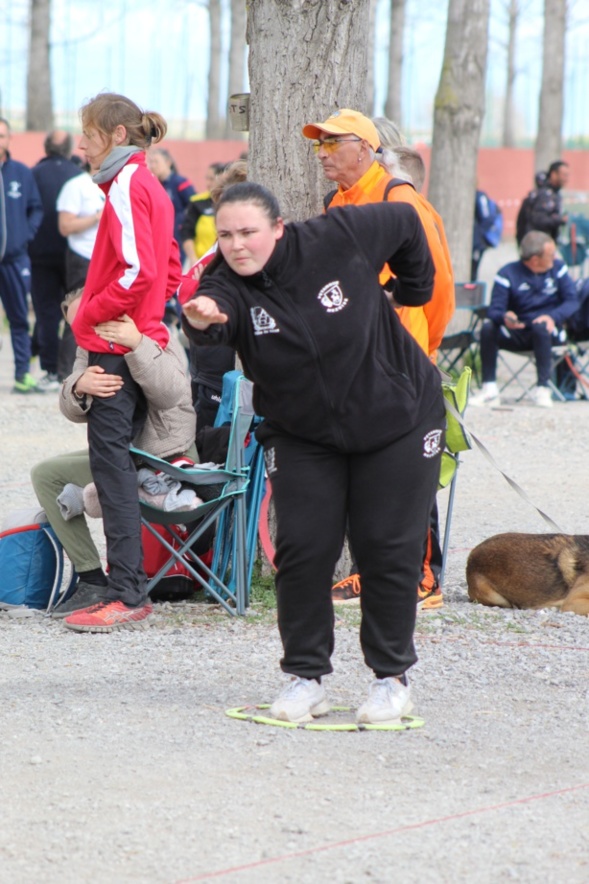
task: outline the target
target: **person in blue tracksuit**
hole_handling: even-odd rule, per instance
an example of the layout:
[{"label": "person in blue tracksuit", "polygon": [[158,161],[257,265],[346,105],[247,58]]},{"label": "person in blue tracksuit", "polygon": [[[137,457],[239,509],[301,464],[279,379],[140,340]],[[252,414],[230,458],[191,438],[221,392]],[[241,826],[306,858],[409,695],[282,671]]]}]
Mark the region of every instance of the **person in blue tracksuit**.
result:
[{"label": "person in blue tracksuit", "polygon": [[514,352],[534,350],[537,374],[537,386],[534,392],[535,404],[541,407],[552,407],[552,397],[549,385],[552,357],[551,348],[564,340],[562,329],[564,322],[577,311],[579,304],[577,290],[564,262],[555,258],[556,247],[551,235],[541,231],[531,231],[523,237],[520,248],[520,260],[507,264],[499,270],[495,278],[490,304],[481,330],[482,394],[470,398],[469,405],[500,405],[499,391],[496,382],[497,355],[500,349]]},{"label": "person in blue tracksuit", "polygon": [[27,249],[43,219],[43,209],[38,189],[31,170],[23,164],[12,159],[8,150],[10,139],[10,123],[5,119],[0,117],[0,297],[9,325],[14,358],[14,392],[21,393],[39,392],[36,382],[30,373],[31,343],[28,320],[28,298],[31,280],[31,267]]}]

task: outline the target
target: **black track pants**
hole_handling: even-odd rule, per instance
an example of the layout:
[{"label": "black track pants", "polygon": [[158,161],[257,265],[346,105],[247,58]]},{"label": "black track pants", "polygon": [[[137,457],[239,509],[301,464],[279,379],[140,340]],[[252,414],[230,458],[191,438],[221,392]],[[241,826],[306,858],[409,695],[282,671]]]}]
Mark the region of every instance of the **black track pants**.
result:
[{"label": "black track pants", "polygon": [[360,639],[366,665],[380,675],[402,675],[417,660],[413,644],[418,584],[422,562],[424,541],[438,481],[445,420],[441,401],[424,422],[406,436],[377,451],[349,455],[267,428],[263,435],[267,468],[272,484],[277,523],[276,547],[278,623],[284,651],[281,667],[285,672],[307,678],[318,677],[332,672],[330,660],[334,645],[334,617],[331,597],[332,575],[342,548],[347,521],[361,579],[362,621]]},{"label": "black track pants", "polygon": [[94,397],[88,416],[88,436],[91,471],[95,482],[103,516],[103,522],[107,545],[107,559],[109,568],[106,598],[121,601],[130,606],[142,605],[147,598],[146,579],[143,567],[140,513],[136,469],[129,451],[130,443],[140,430],[145,420],[147,409],[143,392],[131,376],[124,357],[116,354],[89,353],[89,365],[101,365],[107,374],[117,374],[123,377],[124,387],[111,398]]}]

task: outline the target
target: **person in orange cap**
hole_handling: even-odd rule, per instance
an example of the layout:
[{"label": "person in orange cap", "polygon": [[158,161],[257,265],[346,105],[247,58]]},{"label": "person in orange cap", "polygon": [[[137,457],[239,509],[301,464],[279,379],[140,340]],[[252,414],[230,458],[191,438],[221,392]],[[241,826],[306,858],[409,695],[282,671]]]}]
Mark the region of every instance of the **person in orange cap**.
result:
[{"label": "person in orange cap", "polygon": [[[338,186],[325,200],[326,209],[338,206],[357,205],[384,201],[409,203],[416,209],[427,238],[435,268],[434,290],[431,301],[424,307],[396,307],[400,320],[433,361],[455,306],[453,273],[443,225],[440,217],[430,204],[408,181],[392,177],[384,165],[379,130],[373,121],[358,111],[343,107],[331,114],[324,122],[310,123],[303,127],[302,134],[313,141],[313,147],[327,179],[336,182]],[[425,546],[423,578],[417,589],[419,607],[426,610],[443,606],[442,591],[429,564],[433,539],[429,531]],[[333,601],[346,601],[357,599],[361,590],[360,577],[353,568],[353,574],[333,587]],[[380,275],[381,284],[387,289],[393,276],[386,264]],[[432,514],[433,534],[437,529],[437,509]]]}]

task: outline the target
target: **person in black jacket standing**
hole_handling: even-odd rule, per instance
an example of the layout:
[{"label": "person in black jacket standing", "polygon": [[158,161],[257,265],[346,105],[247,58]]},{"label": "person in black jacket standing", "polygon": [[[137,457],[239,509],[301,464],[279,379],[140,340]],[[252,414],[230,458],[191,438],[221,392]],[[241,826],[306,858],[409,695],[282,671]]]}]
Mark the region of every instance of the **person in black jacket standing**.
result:
[{"label": "person in black jacket standing", "polygon": [[376,674],[367,700],[356,713],[359,723],[393,722],[413,709],[406,671],[417,661],[413,641],[416,612],[415,588],[421,567],[423,541],[437,485],[446,422],[438,372],[399,321],[377,279],[385,260],[396,273],[394,300],[409,306],[421,306],[432,296],[433,264],[417,213],[410,205],[385,203],[339,208],[309,221],[284,225],[274,196],[258,184],[242,183],[225,190],[217,205],[216,218],[220,254],[202,276],[197,297],[185,303],[183,325],[188,336],[199,343],[229,343],[237,348],[246,374],[254,383],[254,407],[264,420],[257,430],[273,489],[277,519],[276,547],[278,620],[284,651],[280,667],[292,678],[272,706],[269,715],[288,721],[306,721],[329,710],[321,678],[332,671],[330,659],[334,645],[331,579],[343,542],[347,519],[362,581],[362,622],[360,637],[365,662]]},{"label": "person in black jacket standing", "polygon": [[67,240],[59,232],[56,204],[58,195],[64,183],[82,172],[82,168],[71,160],[73,142],[70,134],[60,130],[55,130],[47,134],[44,142],[45,156],[31,169],[43,203],[43,220],[29,247],[32,277],[31,282],[31,293],[35,315],[35,326],[33,344],[39,355],[41,368],[45,373],[38,383],[38,387],[44,391],[58,390],[60,386],[58,375],[59,328],[62,317],[61,304],[67,291],[66,282],[66,256]]}]

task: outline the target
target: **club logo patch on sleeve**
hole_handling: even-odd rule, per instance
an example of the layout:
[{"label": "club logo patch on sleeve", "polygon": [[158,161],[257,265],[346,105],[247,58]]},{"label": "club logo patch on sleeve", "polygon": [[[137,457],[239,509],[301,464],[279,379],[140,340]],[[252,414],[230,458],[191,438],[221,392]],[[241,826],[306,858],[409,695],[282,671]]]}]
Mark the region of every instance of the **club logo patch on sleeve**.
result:
[{"label": "club logo patch on sleeve", "polygon": [[424,447],[423,452],[425,458],[432,458],[441,452],[441,446],[442,430],[440,429],[429,431],[424,437]]},{"label": "club logo patch on sleeve", "polygon": [[322,288],[317,296],[318,299],[328,314],[338,312],[344,308],[347,304],[348,300],[343,293],[339,281],[333,281]]}]

